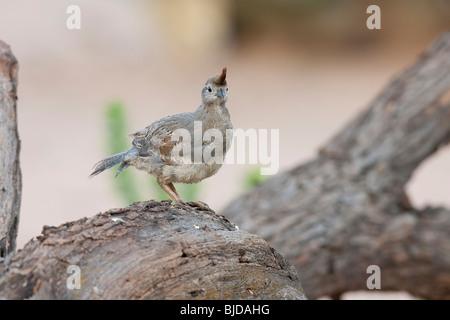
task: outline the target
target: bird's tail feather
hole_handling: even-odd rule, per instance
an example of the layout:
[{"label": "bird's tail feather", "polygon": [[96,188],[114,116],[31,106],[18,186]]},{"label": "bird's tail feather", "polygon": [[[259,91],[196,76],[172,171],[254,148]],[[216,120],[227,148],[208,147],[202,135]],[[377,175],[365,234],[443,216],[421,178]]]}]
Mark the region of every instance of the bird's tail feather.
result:
[{"label": "bird's tail feather", "polygon": [[[127,160],[128,151],[127,151],[111,156],[100,161],[94,166],[92,174],[88,177],[92,177],[100,173],[105,170],[110,168],[117,164],[126,160]],[[129,165],[125,162],[120,166],[119,171],[117,174],[124,170]]]}]

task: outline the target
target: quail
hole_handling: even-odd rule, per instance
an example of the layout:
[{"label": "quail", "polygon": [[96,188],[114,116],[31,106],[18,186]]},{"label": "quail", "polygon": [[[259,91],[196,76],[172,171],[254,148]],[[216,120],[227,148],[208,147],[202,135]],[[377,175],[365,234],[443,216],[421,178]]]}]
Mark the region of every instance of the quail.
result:
[{"label": "quail", "polygon": [[[197,183],[217,173],[223,164],[223,160],[231,145],[232,139],[232,125],[226,104],[228,99],[228,89],[226,79],[227,68],[225,67],[220,74],[210,77],[203,88],[201,94],[202,100],[201,104],[194,112],[190,112],[167,116],[151,124],[145,128],[130,135],[133,139],[131,148],[127,151],[114,155],[102,160],[96,164],[90,177],[94,176],[109,168],[120,163],[116,176],[130,166],[147,172],[155,177],[159,185],[170,197],[176,203],[182,203],[183,201],[175,188],[174,183]],[[198,200],[195,204],[202,207],[206,205]],[[208,132],[213,134],[208,135],[209,139],[205,137]],[[209,159],[204,155],[210,155]]]}]

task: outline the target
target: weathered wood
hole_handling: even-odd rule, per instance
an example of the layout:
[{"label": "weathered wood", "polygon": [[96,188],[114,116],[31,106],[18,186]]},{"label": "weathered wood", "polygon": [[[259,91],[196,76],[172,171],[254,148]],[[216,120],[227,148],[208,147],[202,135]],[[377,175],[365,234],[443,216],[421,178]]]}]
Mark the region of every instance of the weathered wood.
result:
[{"label": "weathered wood", "polygon": [[414,65],[391,82],[373,101],[368,108],[321,149],[316,159],[272,178],[249,194],[243,196],[223,211],[224,215],[244,229],[263,237],[300,270],[302,283],[309,298],[315,298],[327,295],[335,297],[346,291],[366,289],[367,269],[368,265],[377,265],[381,268],[382,290],[408,290],[411,294],[426,298],[450,299],[450,211],[444,208],[430,208],[419,210],[412,208],[405,191],[405,185],[420,163],[450,141],[450,33],[446,33],[437,40],[420,58]]},{"label": "weathered wood", "polygon": [[[0,296],[9,299],[306,299],[294,268],[261,238],[240,230],[222,216],[187,205],[170,205],[168,201],[134,203],[128,208],[115,209],[57,227],[45,227],[42,234],[28,243],[22,250],[8,256],[0,266]],[[80,267],[81,289],[67,289],[67,278],[72,275],[66,271],[71,264]]]},{"label": "weathered wood", "polygon": [[16,103],[17,98],[18,64],[8,45],[0,40],[0,259],[15,250],[21,199],[21,175],[19,163],[20,141],[18,135],[17,126]]}]

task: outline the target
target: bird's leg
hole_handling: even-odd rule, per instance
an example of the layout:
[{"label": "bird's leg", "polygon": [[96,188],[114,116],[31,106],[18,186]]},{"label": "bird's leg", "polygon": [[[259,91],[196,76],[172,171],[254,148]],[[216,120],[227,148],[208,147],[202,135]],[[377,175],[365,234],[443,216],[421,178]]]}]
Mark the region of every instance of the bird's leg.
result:
[{"label": "bird's leg", "polygon": [[158,181],[158,182],[160,186],[170,197],[175,203],[183,203],[183,201],[177,192],[173,184],[172,183],[166,184],[164,184]]},{"label": "bird's leg", "polygon": [[158,182],[161,187],[172,199],[175,203],[185,203],[189,205],[197,207],[203,210],[211,210],[211,209],[206,203],[199,201],[194,201],[184,202],[179,195],[174,186],[173,183],[164,184]]}]

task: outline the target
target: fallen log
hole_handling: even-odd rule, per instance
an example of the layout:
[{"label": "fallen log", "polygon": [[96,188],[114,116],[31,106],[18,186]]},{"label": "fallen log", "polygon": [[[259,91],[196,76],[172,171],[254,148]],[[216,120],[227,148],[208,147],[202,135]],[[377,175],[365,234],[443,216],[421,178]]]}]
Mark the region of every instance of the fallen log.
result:
[{"label": "fallen log", "polygon": [[88,218],[66,223],[58,227],[44,227],[42,234],[28,242],[23,249],[14,254],[10,254],[0,265],[0,297],[7,299],[296,299],[306,299],[295,268],[290,264],[261,238],[241,230],[222,216],[188,205],[170,205],[170,201],[149,201],[134,204],[126,208],[113,209]]}]

